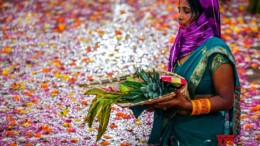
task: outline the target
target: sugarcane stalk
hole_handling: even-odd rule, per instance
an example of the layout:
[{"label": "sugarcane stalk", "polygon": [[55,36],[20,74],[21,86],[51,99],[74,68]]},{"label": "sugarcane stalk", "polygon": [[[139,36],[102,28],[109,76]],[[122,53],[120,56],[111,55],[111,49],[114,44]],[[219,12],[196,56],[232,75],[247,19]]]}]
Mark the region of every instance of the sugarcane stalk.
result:
[{"label": "sugarcane stalk", "polygon": [[133,78],[137,76],[136,74],[129,74],[131,75],[126,75],[118,77],[106,79],[101,79],[91,82],[89,82],[85,84],[79,84],[80,87],[88,87],[94,85],[98,85],[110,83],[114,82],[118,82],[126,80],[126,78],[130,76],[131,77]]}]

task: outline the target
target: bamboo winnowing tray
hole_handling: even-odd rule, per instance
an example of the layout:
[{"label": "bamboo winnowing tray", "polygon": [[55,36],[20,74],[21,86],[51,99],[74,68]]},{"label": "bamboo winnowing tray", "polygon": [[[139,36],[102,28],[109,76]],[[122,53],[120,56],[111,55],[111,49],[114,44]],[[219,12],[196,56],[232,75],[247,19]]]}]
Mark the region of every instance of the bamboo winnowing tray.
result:
[{"label": "bamboo winnowing tray", "polygon": [[[106,79],[90,82],[86,84],[82,84],[80,85],[81,87],[92,88],[107,88],[111,87],[113,89],[117,91],[119,91],[119,86],[121,82],[125,81],[128,76],[129,76],[135,80],[133,81],[140,81],[136,74],[130,74],[132,75],[127,75],[119,77],[114,78]],[[153,99],[150,99],[136,103],[124,102],[118,102],[117,105],[123,108],[128,107],[138,106],[143,105],[147,105],[159,102],[167,101],[168,100],[173,99],[176,97],[177,93],[173,92],[170,93],[165,95],[163,95]],[[183,77],[182,77],[177,74],[165,71],[157,70],[157,72],[161,75],[165,75],[174,76],[178,78],[182,78],[183,80]],[[184,94],[187,99],[190,100],[189,98],[189,94],[187,90],[187,84],[186,84],[180,88],[178,92]]]}]

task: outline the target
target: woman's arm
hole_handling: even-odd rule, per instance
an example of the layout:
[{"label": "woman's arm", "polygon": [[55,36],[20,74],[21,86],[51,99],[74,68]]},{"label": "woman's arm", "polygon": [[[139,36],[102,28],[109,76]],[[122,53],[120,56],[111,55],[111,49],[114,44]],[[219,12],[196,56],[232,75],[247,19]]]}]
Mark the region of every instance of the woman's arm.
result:
[{"label": "woman's arm", "polygon": [[214,97],[210,99],[212,107],[212,111],[228,110],[232,108],[234,100],[235,81],[234,76],[234,71],[231,65],[229,64],[224,64],[219,67],[218,67],[213,75],[213,82],[215,90],[217,96]]}]

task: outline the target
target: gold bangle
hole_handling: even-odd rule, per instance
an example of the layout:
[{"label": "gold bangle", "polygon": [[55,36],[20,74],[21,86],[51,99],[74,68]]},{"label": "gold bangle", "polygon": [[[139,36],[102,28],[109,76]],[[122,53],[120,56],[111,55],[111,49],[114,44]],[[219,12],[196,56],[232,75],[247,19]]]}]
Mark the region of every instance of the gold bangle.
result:
[{"label": "gold bangle", "polygon": [[203,99],[199,99],[199,100],[201,104],[202,110],[201,109],[201,114],[206,114],[210,113],[211,108],[211,104],[209,99],[207,98]]},{"label": "gold bangle", "polygon": [[193,100],[191,101],[192,105],[192,111],[191,115],[200,115],[202,111],[201,102],[198,100]]}]

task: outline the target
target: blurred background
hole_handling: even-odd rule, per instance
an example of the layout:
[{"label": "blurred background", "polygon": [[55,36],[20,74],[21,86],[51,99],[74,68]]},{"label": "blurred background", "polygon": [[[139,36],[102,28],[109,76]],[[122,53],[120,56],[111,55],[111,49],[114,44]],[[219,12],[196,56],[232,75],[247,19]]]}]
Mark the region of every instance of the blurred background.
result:
[{"label": "blurred background", "polygon": [[[167,69],[169,50],[174,41],[178,29],[177,16],[178,0],[50,0],[0,0],[0,115],[0,145],[101,145],[145,145],[151,129],[153,114],[145,112],[140,118],[135,119],[130,111],[114,105],[112,111],[108,128],[105,134],[99,142],[95,142],[97,131],[97,123],[91,129],[82,124],[84,117],[93,97],[83,95],[85,89],[78,86],[78,84],[135,73],[136,67]],[[260,124],[259,120],[260,104],[260,13],[260,0],[220,0],[221,10],[222,37],[229,45],[235,57],[242,87],[241,100],[241,134],[238,138],[239,143],[245,145],[260,145]]]}]

